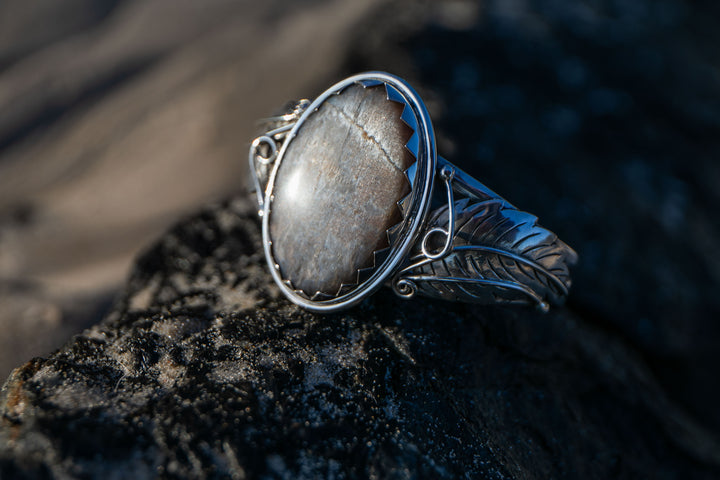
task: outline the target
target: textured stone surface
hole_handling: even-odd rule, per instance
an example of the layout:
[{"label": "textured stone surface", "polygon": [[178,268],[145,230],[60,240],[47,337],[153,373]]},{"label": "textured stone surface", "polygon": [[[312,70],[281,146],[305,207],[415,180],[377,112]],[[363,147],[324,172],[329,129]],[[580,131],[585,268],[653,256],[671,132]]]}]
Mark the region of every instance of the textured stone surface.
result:
[{"label": "textured stone surface", "polygon": [[521,208],[538,216],[542,223],[579,252],[580,261],[573,271],[573,288],[566,307],[633,345],[671,397],[698,419],[720,433],[720,320],[720,140],[720,83],[714,73],[720,68],[720,31],[710,19],[720,18],[720,2],[704,0],[691,6],[682,0],[616,2],[612,0],[583,0],[569,4],[543,0],[513,3],[491,0],[480,4],[470,1],[442,2],[428,26],[403,30],[388,20],[401,18],[409,3],[382,12],[366,24],[365,31],[383,30],[384,35],[364,35],[348,61],[347,72],[390,68],[408,78],[428,103],[438,138],[438,152]]},{"label": "textured stone surface", "polygon": [[[384,289],[356,309],[327,318],[302,312],[280,298],[264,266],[251,206],[214,209],[187,221],[144,256],[130,282],[126,296],[106,320],[53,355],[25,364],[7,383],[0,402],[0,478],[11,478],[124,477],[264,478],[403,478],[605,478],[719,479],[720,395],[717,367],[720,362],[720,194],[719,84],[712,73],[717,70],[719,2],[581,0],[574,2],[534,1],[415,1],[385,8],[361,29],[343,71],[296,92],[307,95],[348,74],[373,68],[388,69],[410,80],[431,108],[441,154],[533,214],[581,253],[568,306],[543,316],[530,311],[489,309],[421,300],[402,302]],[[252,68],[246,62],[226,83],[276,89],[296,81],[288,62],[309,59],[281,52],[292,42],[265,42],[282,59],[281,68],[257,69],[268,52],[259,50]],[[267,99],[251,88],[253,107],[239,101],[228,104],[267,113]],[[53,158],[54,142],[43,142],[24,160]],[[309,31],[335,28],[330,13],[325,23],[305,19]],[[160,97],[172,107],[195,96],[168,93]],[[118,157],[121,162],[152,163],[143,154]],[[191,150],[192,165],[204,165],[208,155]],[[166,180],[179,183],[176,170],[158,169]],[[172,71],[187,55],[168,55]],[[135,146],[138,137],[120,137],[115,142]],[[226,134],[243,144],[232,121]],[[172,145],[150,134],[146,144]],[[290,24],[280,23],[271,32],[284,35]],[[31,213],[27,231],[44,218]],[[323,69],[336,58],[321,54]],[[285,39],[299,39],[293,28]],[[421,17],[407,16],[416,7]]]},{"label": "textured stone surface", "polygon": [[372,252],[388,246],[385,231],[402,219],[396,203],[410,191],[404,172],[415,159],[404,147],[412,132],[400,119],[403,105],[387,100],[384,86],[365,88],[359,85],[353,85],[325,101],[317,112],[308,117],[287,149],[277,175],[270,219],[270,231],[275,259],[280,266],[282,276],[311,297],[317,291],[335,295],[342,283],[355,284],[358,269],[373,266]]},{"label": "textured stone surface", "polygon": [[499,310],[420,299],[408,302],[383,289],[359,307],[339,315],[325,316],[302,311],[280,296],[265,266],[253,204],[246,200],[206,211],[175,229],[141,258],[125,293],[109,317],[46,359],[37,359],[16,370],[0,392],[0,478],[10,478],[292,478],[487,479],[583,478],[719,478],[720,445],[716,436],[671,401],[630,346],[566,309],[545,316],[530,309]]}]

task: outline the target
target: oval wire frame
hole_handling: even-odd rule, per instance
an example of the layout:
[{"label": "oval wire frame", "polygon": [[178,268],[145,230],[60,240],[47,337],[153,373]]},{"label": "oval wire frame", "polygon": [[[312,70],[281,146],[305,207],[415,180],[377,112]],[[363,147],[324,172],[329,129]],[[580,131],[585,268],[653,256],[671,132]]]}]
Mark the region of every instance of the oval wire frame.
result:
[{"label": "oval wire frame", "polygon": [[[429,208],[434,183],[437,158],[434,134],[429,114],[423,102],[413,88],[400,78],[384,72],[366,72],[349,77],[333,85],[314,100],[303,113],[294,125],[283,143],[269,177],[265,192],[262,225],[263,244],[266,259],[275,282],[287,297],[294,303],[306,309],[318,312],[332,312],[355,305],[380,288],[404,263],[419,234]],[[415,116],[417,127],[418,144],[414,177],[411,181],[412,188],[410,205],[403,220],[400,234],[390,247],[390,253],[386,260],[375,270],[367,280],[345,294],[326,300],[315,301],[300,295],[286,284],[280,273],[280,266],[276,263],[272,250],[272,241],[269,230],[269,220],[272,213],[273,190],[276,177],[289,144],[305,121],[312,114],[331,96],[356,83],[368,86],[386,84],[392,87],[401,94],[406,104]]]}]

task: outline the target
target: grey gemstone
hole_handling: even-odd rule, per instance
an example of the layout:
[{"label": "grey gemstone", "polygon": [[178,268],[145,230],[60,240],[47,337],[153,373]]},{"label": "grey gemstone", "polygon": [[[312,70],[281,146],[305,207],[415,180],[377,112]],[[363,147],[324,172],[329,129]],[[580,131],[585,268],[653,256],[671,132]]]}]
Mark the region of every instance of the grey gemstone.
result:
[{"label": "grey gemstone", "polygon": [[296,136],[288,146],[276,176],[269,223],[273,254],[284,278],[310,296],[318,292],[335,295],[343,284],[351,284],[357,282],[357,270],[374,266],[373,251],[388,247],[386,230],[402,219],[396,203],[411,190],[404,172],[415,160],[404,146],[413,132],[400,119],[404,105],[388,100],[384,86],[366,88],[354,85],[331,97],[301,125]]}]

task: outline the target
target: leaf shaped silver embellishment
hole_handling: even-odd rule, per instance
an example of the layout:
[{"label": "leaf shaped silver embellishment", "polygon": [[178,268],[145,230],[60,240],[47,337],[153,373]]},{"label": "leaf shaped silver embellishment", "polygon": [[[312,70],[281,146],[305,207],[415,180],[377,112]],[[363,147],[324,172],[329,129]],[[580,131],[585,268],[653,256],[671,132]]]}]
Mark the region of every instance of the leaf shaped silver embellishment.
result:
[{"label": "leaf shaped silver embellishment", "polygon": [[[560,304],[566,296],[571,283],[568,267],[576,262],[578,255],[552,232],[538,225],[536,216],[518,210],[497,197],[482,201],[464,198],[454,202],[455,225],[452,250],[444,257],[432,261],[417,254],[397,278],[397,289],[419,293],[432,297],[478,303],[533,303],[545,311],[549,303]],[[449,210],[447,204],[432,213],[428,221],[428,231],[435,227],[447,226]],[[436,242],[438,246],[444,239],[438,238]]]}]

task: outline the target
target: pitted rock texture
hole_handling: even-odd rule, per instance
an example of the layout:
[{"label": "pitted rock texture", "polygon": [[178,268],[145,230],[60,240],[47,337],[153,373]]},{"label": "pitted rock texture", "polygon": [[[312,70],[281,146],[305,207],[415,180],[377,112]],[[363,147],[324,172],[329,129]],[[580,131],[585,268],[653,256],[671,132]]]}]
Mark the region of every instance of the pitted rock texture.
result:
[{"label": "pitted rock texture", "polygon": [[720,69],[720,31],[710,19],[720,18],[720,2],[704,1],[692,4],[678,0],[617,2],[613,0],[584,0],[570,4],[541,0],[513,2],[490,0],[480,3],[472,1],[427,2],[437,7],[429,24],[422,27],[408,19],[404,32],[397,24],[412,2],[384,9],[362,29],[384,34],[361,36],[347,62],[347,72],[377,69],[394,71],[411,81],[426,101],[438,136],[438,152],[521,209],[531,212],[579,253],[580,261],[572,271],[573,285],[567,305],[582,317],[633,345],[671,398],[696,419],[720,434],[720,384],[717,367],[720,363],[720,209],[720,83],[712,73]]},{"label": "pitted rock texture", "polygon": [[[205,165],[219,125],[224,138],[246,145],[237,122],[251,123],[267,109],[267,101],[245,102],[216,85],[259,98],[258,81],[279,101],[316,92],[345,75],[369,69],[388,70],[410,80],[428,104],[438,136],[438,152],[522,208],[530,210],[581,254],[567,306],[542,316],[532,311],[491,309],[422,300],[403,302],[384,290],[344,315],[320,316],[301,311],[280,298],[265,269],[251,207],[241,202],[214,208],[183,223],[140,260],[123,298],[104,321],[47,358],[33,360],[14,372],[0,394],[0,478],[11,478],[599,478],[719,479],[720,386],[716,367],[720,362],[720,257],[718,97],[718,2],[580,0],[571,4],[540,0],[388,2],[360,30],[345,57],[325,50],[343,41],[266,42],[265,49],[244,57],[235,39],[265,31],[266,23],[231,22],[220,36],[223,58],[233,58],[233,74],[213,74],[214,82],[187,82],[184,75],[168,90],[167,77],[139,64],[152,83],[135,83],[141,92],[170,92],[130,110],[122,125],[135,125],[140,137],[125,137],[106,116],[132,100],[114,97],[80,122],[65,110],[45,136],[27,138],[33,149],[7,149],[10,170],[57,160],[58,145],[92,125],[100,146],[120,145],[112,178],[128,172],[128,152],[144,163],[159,157],[136,155],[139,141],[154,153],[159,139],[179,136],[176,129],[147,130],[157,117],[146,112],[186,105],[192,116],[169,115],[196,132],[196,91],[213,92],[211,104],[228,107],[225,116],[205,115],[209,139],[186,151],[184,165]],[[49,103],[35,101],[49,84],[23,61],[15,64],[37,80],[22,103],[13,88],[6,90],[19,112],[44,119],[43,105],[92,106],[95,102],[75,102],[78,89],[54,81]],[[337,20],[362,2],[321,3],[335,6],[319,19],[274,23],[272,33],[331,32],[325,39],[341,38],[349,23]],[[22,229],[40,239],[37,221],[51,218],[38,202],[13,217],[31,220]],[[122,26],[112,20],[95,29],[112,51]],[[92,92],[97,69],[77,69],[62,56],[41,55],[81,74]],[[200,49],[183,60],[203,66],[217,58]],[[71,55],[108,61],[97,49],[71,48]],[[177,54],[161,65],[183,75]],[[312,43],[320,47],[313,58],[294,54]],[[100,171],[86,154],[66,156]],[[38,186],[39,196],[49,202],[58,198]],[[276,18],[277,2],[271,2],[265,18]],[[157,167],[163,182],[182,185]],[[17,177],[0,175],[12,192]],[[80,36],[76,40],[94,43],[98,35]],[[146,59],[147,49],[136,43],[137,54]],[[198,182],[191,167],[181,174]],[[48,335],[47,322],[33,334]],[[332,61],[346,62],[335,75]],[[124,23],[135,19],[120,9]],[[110,62],[109,72],[126,72]],[[307,13],[307,1],[295,8]],[[84,153],[88,145],[72,142]]]},{"label": "pitted rock texture", "polygon": [[531,310],[499,310],[420,299],[408,303],[384,289],[359,307],[339,315],[325,316],[304,312],[280,297],[264,264],[254,206],[244,199],[209,209],[174,229],[140,259],[125,294],[107,318],[46,359],[35,359],[14,372],[0,393],[0,477],[5,478],[384,478],[585,478],[713,478],[720,474],[720,447],[716,438],[670,401],[632,349],[565,309],[546,316]]},{"label": "pitted rock texture", "polygon": [[397,203],[411,191],[404,171],[416,160],[404,146],[413,132],[401,119],[403,105],[387,99],[385,86],[368,87],[353,85],[326,100],[301,126],[289,145],[277,173],[269,219],[273,254],[282,276],[311,297],[318,292],[335,295],[343,284],[356,284],[358,270],[374,266],[373,252],[388,247],[386,230],[402,220]]}]

